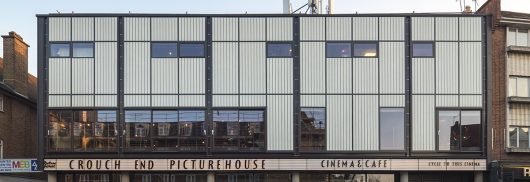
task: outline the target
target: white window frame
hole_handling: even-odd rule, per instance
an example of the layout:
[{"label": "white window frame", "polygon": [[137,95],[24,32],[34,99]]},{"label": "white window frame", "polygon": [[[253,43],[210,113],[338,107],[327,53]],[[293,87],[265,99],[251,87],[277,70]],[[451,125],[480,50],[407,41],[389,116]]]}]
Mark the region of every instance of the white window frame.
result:
[{"label": "white window frame", "polygon": [[[508,96],[511,97],[530,97],[530,77],[510,76],[508,79]],[[526,87],[523,88],[523,87],[526,83]]]},{"label": "white window frame", "polygon": [[[530,47],[530,29],[522,29],[510,27],[507,27],[506,30],[506,46],[523,46]],[[521,43],[519,43],[519,35],[522,34],[526,34],[526,44],[524,45]],[[527,30],[527,32],[525,33],[520,33],[520,30]],[[515,31],[514,33],[510,32],[510,29],[514,29]],[[511,39],[512,37],[513,41]]]},{"label": "white window frame", "polygon": [[[524,128],[526,128],[530,130],[530,127],[528,126],[509,126],[508,130],[509,131],[509,129],[514,128],[516,129],[516,142],[515,146],[513,145],[512,144],[510,138],[509,133],[508,131],[508,137],[507,135],[508,143],[507,141],[509,148],[521,148],[520,145],[520,139],[519,135],[520,135],[519,129]],[[529,141],[529,146],[523,149],[530,149],[530,143]]]}]

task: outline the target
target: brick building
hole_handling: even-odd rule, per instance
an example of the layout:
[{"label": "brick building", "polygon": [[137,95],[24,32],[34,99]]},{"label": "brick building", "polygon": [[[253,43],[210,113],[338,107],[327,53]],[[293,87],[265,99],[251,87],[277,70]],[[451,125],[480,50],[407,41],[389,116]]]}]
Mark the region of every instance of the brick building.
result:
[{"label": "brick building", "polygon": [[528,131],[530,128],[530,99],[529,95],[530,75],[530,41],[528,33],[530,26],[530,14],[514,12],[509,11],[508,6],[511,1],[490,0],[477,11],[481,13],[488,13],[492,15],[492,28],[490,53],[492,57],[490,76],[490,112],[491,124],[488,149],[491,174],[491,181],[511,181],[526,180],[530,179],[530,173],[525,173],[525,170],[530,172],[530,152],[529,135]]},{"label": "brick building", "polygon": [[28,68],[28,49],[29,45],[24,42],[21,36],[12,31],[7,35],[3,35],[3,59],[0,57],[0,138],[3,150],[3,158],[13,159],[20,158],[35,158],[37,151],[36,143],[37,139],[36,134],[37,130],[36,109],[36,102],[37,96],[36,92],[37,82],[37,78],[27,72]]}]

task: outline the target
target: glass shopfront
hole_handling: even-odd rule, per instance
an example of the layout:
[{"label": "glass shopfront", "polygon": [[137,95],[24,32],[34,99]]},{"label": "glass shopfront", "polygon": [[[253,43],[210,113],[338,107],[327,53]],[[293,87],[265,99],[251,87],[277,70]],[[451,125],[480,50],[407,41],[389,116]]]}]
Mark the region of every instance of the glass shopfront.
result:
[{"label": "glass shopfront", "polygon": [[390,174],[376,174],[356,173],[300,173],[300,182],[395,182],[399,181],[398,175]]},{"label": "glass shopfront", "polygon": [[113,173],[78,173],[74,174],[70,173],[60,173],[58,176],[58,182],[118,182],[120,181],[119,176],[119,174]]}]

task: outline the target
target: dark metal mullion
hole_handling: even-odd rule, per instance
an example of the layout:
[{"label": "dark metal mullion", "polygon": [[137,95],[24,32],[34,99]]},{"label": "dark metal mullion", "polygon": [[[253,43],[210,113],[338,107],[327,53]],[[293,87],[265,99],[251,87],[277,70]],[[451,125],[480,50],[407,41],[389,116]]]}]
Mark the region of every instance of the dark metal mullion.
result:
[{"label": "dark metal mullion", "polygon": [[411,16],[406,16],[405,19],[405,57],[405,95],[405,122],[407,127],[405,127],[406,139],[406,156],[411,156],[412,150],[412,123],[411,119],[412,109],[412,94],[411,65],[411,27]]},{"label": "dark metal mullion", "polygon": [[93,99],[92,97],[93,102],[92,105],[94,108],[96,105],[96,73],[97,75],[96,68],[96,31],[96,19],[94,16],[93,21],[93,36],[92,43],[93,47],[92,51],[93,55],[92,54],[93,60],[93,70],[92,70],[94,75],[92,76],[93,82],[92,88],[93,90],[92,95]]},{"label": "dark metal mullion", "polygon": [[301,138],[300,134],[301,130],[300,124],[301,126],[300,113],[301,109],[300,106],[301,102],[300,101],[301,98],[300,93],[300,72],[301,74],[300,67],[300,17],[293,17],[293,58],[293,125],[294,123],[293,130],[294,130],[293,137],[294,155],[300,155],[300,148]]},{"label": "dark metal mullion", "polygon": [[206,57],[205,61],[206,73],[206,86],[205,84],[206,92],[205,98],[206,104],[206,114],[205,119],[207,132],[206,133],[206,156],[212,156],[213,137],[213,133],[210,132],[213,130],[213,115],[212,111],[213,103],[212,105],[213,99],[212,91],[213,87],[213,77],[212,48],[212,16],[207,16],[206,19],[206,28],[205,32],[206,36]]},{"label": "dark metal mullion", "polygon": [[47,63],[48,61],[47,56],[49,56],[47,47],[49,47],[48,40],[48,19],[45,17],[39,17],[37,23],[37,42],[38,40],[37,46],[38,58],[37,56],[38,71],[38,75],[41,75],[36,79],[38,80],[37,117],[37,146],[37,157],[39,165],[37,167],[39,171],[43,171],[44,166],[40,164],[44,164],[44,157],[47,150],[47,139],[48,137],[46,120],[47,122],[48,95],[47,87],[48,83],[48,70]]},{"label": "dark metal mullion", "polygon": [[125,145],[123,137],[124,135],[125,116],[124,109],[124,18],[120,16],[116,19],[118,19],[118,32],[117,36],[118,52],[118,79],[118,83],[117,87],[118,91],[117,95],[118,95],[117,101],[118,109],[117,119],[118,141],[118,145],[119,147],[117,151],[119,156],[123,156],[124,146]]}]

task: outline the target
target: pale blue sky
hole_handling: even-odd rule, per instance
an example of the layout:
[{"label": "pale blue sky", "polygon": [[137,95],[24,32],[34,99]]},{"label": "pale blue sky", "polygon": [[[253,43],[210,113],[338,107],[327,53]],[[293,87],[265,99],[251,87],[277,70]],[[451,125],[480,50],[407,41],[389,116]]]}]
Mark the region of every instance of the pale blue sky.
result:
[{"label": "pale blue sky", "polygon": [[[11,31],[15,31],[22,36],[27,43],[31,46],[29,50],[29,72],[36,75],[37,71],[36,64],[36,39],[37,35],[36,30],[36,19],[35,14],[56,13],[57,10],[63,13],[70,13],[73,11],[76,13],[128,13],[129,11],[133,13],[173,13],[177,14],[184,13],[228,13],[235,14],[248,12],[249,14],[260,13],[282,13],[282,0],[13,0],[2,2],[2,11],[0,11],[0,34],[4,35]],[[460,4],[454,0],[335,0],[335,13],[339,14],[356,13],[399,13],[424,12],[455,12],[460,11]],[[295,10],[308,0],[291,0]],[[479,5],[487,0],[478,0]],[[472,0],[467,0],[467,4],[471,4]],[[325,5],[327,0],[322,0]]]}]

